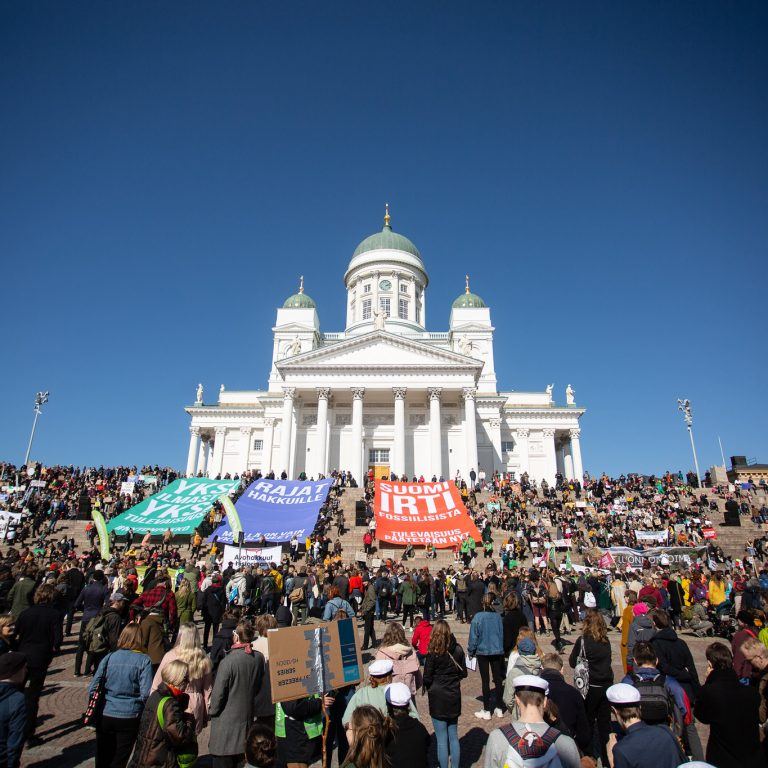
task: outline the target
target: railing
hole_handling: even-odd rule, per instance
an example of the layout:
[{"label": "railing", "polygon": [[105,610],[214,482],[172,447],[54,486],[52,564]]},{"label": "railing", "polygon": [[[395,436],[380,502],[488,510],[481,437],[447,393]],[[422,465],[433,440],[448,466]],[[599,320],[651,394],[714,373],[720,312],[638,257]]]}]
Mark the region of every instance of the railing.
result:
[{"label": "railing", "polygon": [[323,340],[340,340],[345,338],[345,332],[329,332],[327,333],[323,333],[322,336]]}]

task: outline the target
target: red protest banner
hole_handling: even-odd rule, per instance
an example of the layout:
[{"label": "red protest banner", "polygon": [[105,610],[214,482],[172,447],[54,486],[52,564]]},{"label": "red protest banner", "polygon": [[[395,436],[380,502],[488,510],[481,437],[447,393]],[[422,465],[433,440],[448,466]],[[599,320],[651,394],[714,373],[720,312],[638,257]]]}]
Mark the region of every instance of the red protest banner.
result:
[{"label": "red protest banner", "polygon": [[381,540],[396,544],[432,544],[437,548],[447,548],[459,543],[468,532],[477,542],[482,538],[462,501],[458,488],[452,482],[426,483],[404,483],[375,480],[375,493],[376,536]]},{"label": "red protest banner", "polygon": [[704,538],[709,539],[717,539],[717,533],[715,529],[711,527],[703,527],[702,531]]}]

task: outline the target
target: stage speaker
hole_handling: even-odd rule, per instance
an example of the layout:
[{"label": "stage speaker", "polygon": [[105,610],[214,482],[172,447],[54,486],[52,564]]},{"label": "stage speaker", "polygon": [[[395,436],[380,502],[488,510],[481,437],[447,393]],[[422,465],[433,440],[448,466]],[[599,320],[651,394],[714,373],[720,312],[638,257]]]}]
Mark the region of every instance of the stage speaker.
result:
[{"label": "stage speaker", "polygon": [[355,526],[363,526],[367,525],[366,516],[366,505],[364,500],[357,500],[355,508]]}]

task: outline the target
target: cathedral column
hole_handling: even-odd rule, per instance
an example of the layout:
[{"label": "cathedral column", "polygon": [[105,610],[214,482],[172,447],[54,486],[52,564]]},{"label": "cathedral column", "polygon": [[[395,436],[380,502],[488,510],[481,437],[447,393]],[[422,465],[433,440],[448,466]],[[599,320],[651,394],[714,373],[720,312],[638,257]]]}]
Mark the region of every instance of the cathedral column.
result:
[{"label": "cathedral column", "polygon": [[577,480],[581,483],[583,483],[584,472],[580,447],[580,429],[570,429],[571,447],[571,451],[573,458],[573,466],[575,478]]},{"label": "cathedral column", "polygon": [[208,454],[208,444],[210,439],[210,435],[201,435],[201,445],[197,460],[197,465],[196,474],[205,476]]},{"label": "cathedral column", "polygon": [[198,452],[200,445],[200,428],[195,426],[190,426],[190,439],[186,472],[186,476],[193,476],[195,473],[196,464]]},{"label": "cathedral column", "polygon": [[274,437],[274,428],[275,418],[264,418],[264,426],[261,463],[261,473],[265,476],[272,470],[272,457]]},{"label": "cathedral column", "polygon": [[359,487],[364,487],[363,476],[362,432],[363,424],[363,401],[365,389],[361,387],[352,388],[353,399],[352,408],[352,462],[351,471],[353,476]]},{"label": "cathedral column", "polygon": [[328,412],[328,403],[330,395],[330,388],[325,387],[323,388],[317,388],[318,401],[317,414],[317,423],[316,468],[316,476],[319,474],[328,475],[327,460],[327,454]]},{"label": "cathedral column", "polygon": [[241,445],[240,466],[239,475],[248,470],[248,466],[251,447],[252,435],[252,427],[248,426],[240,426],[241,440]]},{"label": "cathedral column", "polygon": [[518,451],[520,459],[520,474],[530,473],[529,452],[529,428],[518,428],[516,432]]},{"label": "cathedral column", "polygon": [[284,395],[281,428],[280,461],[277,471],[278,477],[284,470],[290,477],[291,463],[291,438],[293,426],[295,387],[283,387],[283,391]]},{"label": "cathedral column", "polygon": [[555,433],[555,429],[543,429],[543,446],[546,459],[546,470],[543,478],[536,478],[539,482],[545,478],[548,484],[554,485],[557,469],[556,462],[554,437]]},{"label": "cathedral column", "polygon": [[214,478],[222,474],[224,452],[226,432],[226,427],[217,427],[215,431],[214,450],[213,454],[212,467],[209,467],[209,476]]},{"label": "cathedral column", "polygon": [[399,479],[405,472],[405,404],[406,388],[402,387],[393,387],[394,401],[394,457],[390,471],[395,473]]},{"label": "cathedral column", "polygon": [[429,429],[431,453],[431,460],[432,474],[439,480],[443,474],[442,468],[441,409],[441,388],[428,388],[430,411]]},{"label": "cathedral column", "polygon": [[492,418],[489,423],[490,427],[490,435],[493,448],[493,466],[486,469],[487,477],[488,481],[496,470],[502,471],[504,465],[502,453],[501,434],[501,428],[502,420],[499,418]]},{"label": "cathedral column", "polygon": [[470,472],[473,468],[478,475],[478,465],[476,419],[475,404],[476,388],[466,387],[462,390],[465,406],[465,411],[464,428],[466,448],[466,454],[465,471],[461,474],[469,486],[470,481]]},{"label": "cathedral column", "polygon": [[574,479],[574,463],[570,444],[566,443],[562,445],[563,468],[563,472],[565,479],[570,480]]}]

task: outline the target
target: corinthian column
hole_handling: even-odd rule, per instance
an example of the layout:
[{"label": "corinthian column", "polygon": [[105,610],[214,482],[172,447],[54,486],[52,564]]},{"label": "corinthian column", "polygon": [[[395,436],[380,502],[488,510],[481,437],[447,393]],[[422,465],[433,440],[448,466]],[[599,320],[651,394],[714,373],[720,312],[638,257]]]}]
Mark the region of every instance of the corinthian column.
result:
[{"label": "corinthian column", "polygon": [[277,472],[278,476],[284,471],[289,474],[291,469],[291,439],[293,420],[295,388],[291,387],[283,387],[284,396],[281,427],[280,460],[280,464]]},{"label": "corinthian column", "polygon": [[274,425],[275,419],[267,416],[264,420],[264,433],[262,449],[261,471],[262,475],[266,476],[272,468],[272,457],[274,434]]},{"label": "corinthian column", "polygon": [[365,390],[363,387],[357,387],[352,389],[353,398],[352,411],[352,461],[351,470],[354,478],[360,487],[363,487],[362,438],[363,416],[363,401]]},{"label": "corinthian column", "polygon": [[462,393],[464,398],[465,410],[464,426],[466,450],[466,462],[465,471],[461,474],[469,486],[470,482],[470,472],[473,468],[478,475],[478,460],[475,404],[476,388],[463,388]]},{"label": "corinthian column", "polygon": [[432,474],[439,480],[443,473],[442,467],[441,412],[441,388],[428,388],[430,412],[429,428],[430,444],[430,453]]},{"label": "corinthian column", "polygon": [[200,443],[200,428],[195,426],[190,428],[190,439],[186,472],[187,476],[194,476],[198,451]]},{"label": "corinthian column", "polygon": [[391,469],[399,479],[405,472],[405,404],[406,388],[402,387],[393,387],[394,401],[394,457]]},{"label": "corinthian column", "polygon": [[517,449],[520,460],[520,474],[529,473],[530,471],[529,452],[529,428],[518,428],[516,431],[516,435]]},{"label": "corinthian column", "polygon": [[584,473],[580,445],[580,429],[570,429],[571,448],[571,452],[573,459],[573,466],[575,479],[582,483],[584,482]]},{"label": "corinthian column", "polygon": [[327,444],[328,422],[328,403],[330,395],[330,387],[317,388],[318,401],[317,416],[317,443],[316,450],[317,474],[327,475],[328,471],[327,464]]}]

